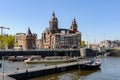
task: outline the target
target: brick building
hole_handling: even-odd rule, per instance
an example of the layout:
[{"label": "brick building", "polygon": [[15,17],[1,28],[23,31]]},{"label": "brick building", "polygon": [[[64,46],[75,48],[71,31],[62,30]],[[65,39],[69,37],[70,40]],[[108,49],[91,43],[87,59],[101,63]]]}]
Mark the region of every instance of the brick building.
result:
[{"label": "brick building", "polygon": [[77,29],[77,24],[75,19],[74,18],[70,27],[70,29],[59,29],[58,26],[58,20],[56,16],[55,17],[55,13],[53,13],[49,21],[49,28],[46,28],[44,32],[42,33],[41,42],[42,47],[48,49],[48,48],[52,49],[55,48],[53,49],[58,48],[80,48],[81,36],[81,31],[80,33]]},{"label": "brick building", "polygon": [[17,47],[19,47],[23,49],[24,50],[31,49],[35,49],[36,48],[36,44],[37,34],[32,34],[30,29],[29,27],[26,33],[16,33],[15,38],[15,42],[17,45]]}]

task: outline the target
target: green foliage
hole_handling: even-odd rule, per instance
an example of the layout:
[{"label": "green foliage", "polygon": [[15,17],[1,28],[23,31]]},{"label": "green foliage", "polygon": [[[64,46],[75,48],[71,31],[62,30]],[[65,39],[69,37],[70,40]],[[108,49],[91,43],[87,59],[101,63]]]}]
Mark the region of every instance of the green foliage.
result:
[{"label": "green foliage", "polygon": [[82,48],[85,47],[85,41],[81,41],[81,46]]},{"label": "green foliage", "polygon": [[10,35],[6,36],[0,35],[0,49],[11,48],[13,48],[14,44],[14,36]]}]

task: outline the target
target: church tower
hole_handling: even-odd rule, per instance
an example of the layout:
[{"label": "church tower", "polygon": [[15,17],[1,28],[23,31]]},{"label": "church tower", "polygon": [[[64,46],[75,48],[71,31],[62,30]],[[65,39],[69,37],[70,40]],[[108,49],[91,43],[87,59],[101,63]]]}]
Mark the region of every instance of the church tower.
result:
[{"label": "church tower", "polygon": [[32,35],[30,28],[29,27],[26,33],[26,35]]},{"label": "church tower", "polygon": [[75,17],[73,21],[72,20],[72,24],[70,28],[70,29],[74,31],[77,31],[77,25]]},{"label": "church tower", "polygon": [[58,21],[57,16],[56,18],[54,11],[49,21],[49,29],[52,31],[57,31],[58,29]]},{"label": "church tower", "polygon": [[25,42],[23,47],[26,49],[35,49],[36,48],[36,44],[37,34],[32,34],[31,30],[30,29],[29,27],[28,29],[25,36],[24,41]]}]

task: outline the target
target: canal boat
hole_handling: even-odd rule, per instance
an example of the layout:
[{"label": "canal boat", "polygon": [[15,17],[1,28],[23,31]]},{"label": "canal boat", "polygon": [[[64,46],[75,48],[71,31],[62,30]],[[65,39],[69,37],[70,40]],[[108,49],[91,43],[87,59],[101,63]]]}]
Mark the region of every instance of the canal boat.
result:
[{"label": "canal boat", "polygon": [[18,61],[19,62],[26,60],[28,57],[20,56],[8,56],[8,60],[14,62]]},{"label": "canal boat", "polygon": [[100,69],[101,64],[100,60],[96,60],[94,61],[82,64],[78,64],[78,66],[80,70],[93,70]]},{"label": "canal boat", "polygon": [[39,59],[34,59],[31,57],[26,60],[23,61],[26,63],[58,63],[71,62],[75,60],[72,58],[66,57],[54,56],[52,57],[47,57]]}]

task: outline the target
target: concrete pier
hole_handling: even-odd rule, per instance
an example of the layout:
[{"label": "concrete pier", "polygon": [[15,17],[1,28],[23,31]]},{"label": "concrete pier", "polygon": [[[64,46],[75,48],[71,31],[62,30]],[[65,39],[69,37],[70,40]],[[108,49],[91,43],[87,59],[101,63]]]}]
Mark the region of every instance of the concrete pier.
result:
[{"label": "concrete pier", "polygon": [[68,71],[75,69],[79,69],[78,64],[81,64],[91,62],[89,61],[83,61],[79,62],[80,63],[76,62],[62,64],[47,66],[45,66],[36,68],[32,68],[19,70],[15,70],[7,72],[6,71],[6,75],[16,79],[17,80],[24,80],[36,77],[45,76],[46,75],[58,73]]},{"label": "concrete pier", "polygon": [[0,80],[15,80],[17,80],[13,78],[6,75],[4,75],[4,79],[3,79],[3,75],[4,74],[0,73]]},{"label": "concrete pier", "polygon": [[80,49],[81,57],[86,57],[86,48],[82,48]]}]

